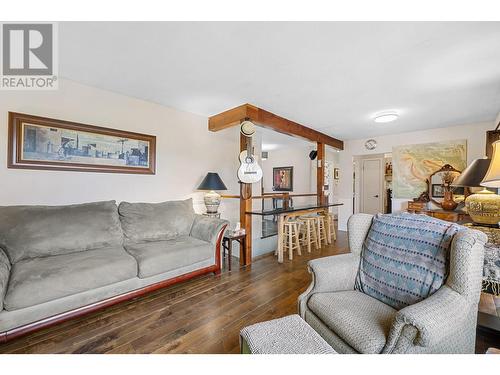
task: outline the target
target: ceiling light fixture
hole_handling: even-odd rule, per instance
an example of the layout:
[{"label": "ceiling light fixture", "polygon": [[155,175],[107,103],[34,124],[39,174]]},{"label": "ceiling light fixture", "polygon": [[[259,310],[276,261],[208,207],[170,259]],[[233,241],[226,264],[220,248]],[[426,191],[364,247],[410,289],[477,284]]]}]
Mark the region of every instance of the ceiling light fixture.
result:
[{"label": "ceiling light fixture", "polygon": [[373,120],[377,123],[386,123],[394,121],[398,119],[399,118],[399,114],[397,112],[393,111],[389,112],[380,113],[374,116]]}]

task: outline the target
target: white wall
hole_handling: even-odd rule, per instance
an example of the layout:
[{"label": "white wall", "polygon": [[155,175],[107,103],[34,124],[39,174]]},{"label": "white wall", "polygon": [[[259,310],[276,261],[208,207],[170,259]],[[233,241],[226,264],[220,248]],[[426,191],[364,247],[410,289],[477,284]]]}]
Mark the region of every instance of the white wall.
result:
[{"label": "white wall", "polygon": [[[272,192],[273,180],[273,167],[277,167],[294,166],[293,194],[297,194],[316,193],[316,184],[317,160],[311,161],[308,156],[311,150],[315,149],[314,145],[305,144],[303,147],[297,146],[286,147],[269,151],[268,159],[264,161],[260,161],[263,171],[264,191],[267,193]],[[262,218],[259,216],[254,216],[253,223],[253,255],[258,256],[275,250],[277,245],[277,236],[273,236],[261,239],[261,222]],[[333,168],[338,167],[339,159],[339,154],[332,149],[327,148],[326,152],[325,159],[330,162],[331,172],[331,193],[330,202],[336,202],[338,195],[338,180],[333,180]],[[312,197],[298,197],[292,199],[295,206],[316,203],[316,196]],[[261,210],[261,200],[253,200],[253,210]],[[266,200],[266,208],[272,208],[272,200]],[[256,187],[260,187],[260,184],[255,184],[253,194],[260,195],[260,191],[256,191]],[[332,213],[337,214],[336,208],[332,208]],[[238,250],[234,252],[238,255]]]},{"label": "white wall", "polygon": [[[277,167],[294,166],[294,185],[292,194],[301,194],[316,193],[316,184],[317,160],[311,161],[309,157],[310,151],[317,148],[312,145],[305,145],[302,147],[287,147],[272,151],[269,151],[269,155],[268,159],[262,162],[264,186],[265,192],[272,192],[273,178],[273,168]],[[330,186],[330,201],[335,202],[338,197],[338,188],[339,180],[333,179],[333,169],[338,167],[339,163],[339,153],[334,151],[333,149],[327,148],[325,154],[325,160],[330,163],[330,174],[331,178],[328,182]],[[313,197],[309,198],[307,197],[300,198],[294,198],[294,204],[298,205],[303,204],[315,203],[317,198]]]},{"label": "white wall", "polygon": [[[59,90],[39,92],[25,91],[0,91],[0,192],[0,205],[29,204],[55,205],[103,200],[154,202],[195,197],[195,210],[204,211],[203,193],[195,193],[196,188],[208,171],[218,172],[229,189],[228,194],[236,194],[240,191],[236,176],[238,164],[239,140],[238,129],[234,128],[215,133],[209,132],[207,128],[207,118],[152,103],[87,86],[68,80],[60,80]],[[8,111],[12,111],[149,134],[157,136],[157,175],[141,175],[7,169],[7,145]],[[234,222],[239,220],[238,200],[227,200],[221,204],[222,216]]]},{"label": "white wall", "polygon": [[[344,151],[340,152],[340,170],[339,201],[344,204],[339,210],[339,230],[346,230],[348,217],[352,215],[353,209],[352,201],[353,187],[353,157],[363,155],[386,153],[392,152],[392,147],[399,145],[435,142],[449,140],[467,139],[467,162],[469,163],[474,159],[485,156],[485,140],[486,136],[485,132],[494,128],[493,122],[485,122],[483,123],[471,124],[452,127],[432,129],[422,131],[397,134],[378,137],[374,138],[377,142],[377,148],[372,151],[368,151],[364,146],[366,139],[348,140],[344,142]],[[407,199],[395,199],[393,202],[393,212],[406,208]]]},{"label": "white wall", "polygon": [[[293,190],[290,194],[304,194],[316,192],[316,180],[315,176],[316,170],[316,161],[311,161],[308,155],[314,146],[305,145],[302,147],[290,147],[282,148],[277,150],[269,151],[267,160],[262,161],[264,188],[265,193],[273,192],[273,167],[284,167],[293,166]],[[311,199],[307,197],[294,198],[294,205],[308,203]],[[271,205],[271,200],[268,200],[267,204]]]}]

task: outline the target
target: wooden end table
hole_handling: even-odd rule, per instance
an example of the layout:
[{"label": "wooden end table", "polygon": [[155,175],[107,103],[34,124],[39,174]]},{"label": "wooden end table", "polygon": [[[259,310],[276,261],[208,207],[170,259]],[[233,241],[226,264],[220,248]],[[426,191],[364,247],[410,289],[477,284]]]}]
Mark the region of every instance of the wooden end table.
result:
[{"label": "wooden end table", "polygon": [[223,250],[222,249],[223,260],[223,264],[225,264],[226,250],[228,254],[228,270],[231,271],[232,246],[232,241],[237,241],[240,245],[240,256],[243,260],[243,264],[246,264],[246,243],[245,245],[246,234],[240,234],[226,233],[223,238],[222,244]]},{"label": "wooden end table", "polygon": [[451,222],[459,223],[462,222],[470,222],[470,216],[466,213],[462,211],[448,211],[440,209],[419,209],[410,204],[416,202],[409,202],[409,208],[408,206],[407,212],[419,214],[423,214],[439,219]]}]

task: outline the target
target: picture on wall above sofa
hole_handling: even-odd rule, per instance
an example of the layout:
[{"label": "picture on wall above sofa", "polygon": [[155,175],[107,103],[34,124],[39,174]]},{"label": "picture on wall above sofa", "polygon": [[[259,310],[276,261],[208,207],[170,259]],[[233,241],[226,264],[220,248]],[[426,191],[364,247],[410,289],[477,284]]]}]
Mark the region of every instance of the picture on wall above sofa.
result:
[{"label": "picture on wall above sofa", "polygon": [[9,112],[9,168],[42,169],[50,169],[80,171],[125,173],[155,174],[155,149],[156,137],[148,135],[129,132],[41,117]]},{"label": "picture on wall above sofa", "polygon": [[393,148],[393,192],[394,198],[411,198],[418,197],[422,192],[427,190],[427,185],[426,181],[431,174],[446,164],[449,164],[456,169],[461,171],[465,169],[467,165],[467,140],[455,140],[422,144],[397,146]]}]

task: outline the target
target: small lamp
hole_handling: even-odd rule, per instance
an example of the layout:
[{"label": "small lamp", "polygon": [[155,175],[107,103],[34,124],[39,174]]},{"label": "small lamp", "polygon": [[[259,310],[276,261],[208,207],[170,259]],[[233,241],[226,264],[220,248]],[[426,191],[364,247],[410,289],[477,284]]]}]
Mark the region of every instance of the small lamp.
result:
[{"label": "small lamp", "polygon": [[493,155],[488,169],[485,176],[481,183],[481,186],[496,188],[500,188],[500,141],[497,141],[492,144],[493,150]]},{"label": "small lamp", "polygon": [[204,202],[206,207],[207,213],[212,214],[217,213],[221,198],[219,194],[214,191],[219,190],[227,190],[227,188],[223,182],[218,174],[213,172],[209,172],[205,177],[199,186],[197,190],[208,191],[204,197]]},{"label": "small lamp", "polygon": [[[465,199],[465,206],[468,214],[475,223],[482,224],[492,224],[496,225],[500,220],[500,196],[484,188],[483,190],[476,192]],[[453,183],[452,186],[475,187],[481,187],[483,179],[484,179],[491,164],[491,160],[484,158],[474,160],[457,178]]]}]

